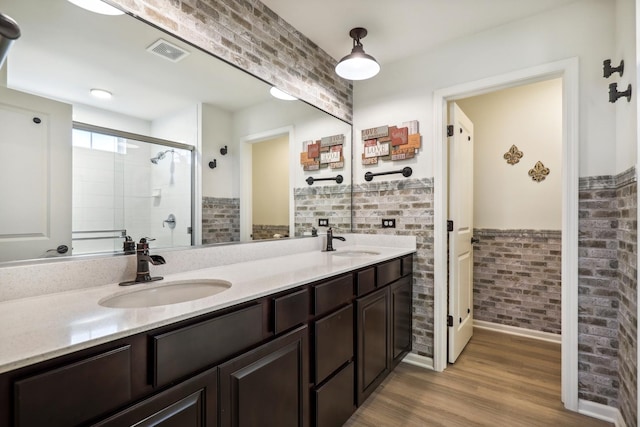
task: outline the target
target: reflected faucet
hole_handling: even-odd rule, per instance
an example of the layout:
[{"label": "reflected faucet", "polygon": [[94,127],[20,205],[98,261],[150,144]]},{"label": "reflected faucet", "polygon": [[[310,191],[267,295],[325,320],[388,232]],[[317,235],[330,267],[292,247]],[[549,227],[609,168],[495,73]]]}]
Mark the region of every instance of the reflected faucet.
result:
[{"label": "reflected faucet", "polygon": [[151,277],[149,267],[149,263],[156,265],[166,264],[165,259],[159,255],[149,255],[149,246],[148,242],[156,239],[148,238],[141,238],[140,242],[136,245],[137,271],[135,280],[123,282],[118,285],[123,286],[127,286],[140,283],[145,283],[164,279],[161,276]]},{"label": "reflected faucet", "polygon": [[325,251],[333,251],[337,250],[333,248],[333,246],[332,241],[335,239],[343,241],[347,240],[343,237],[339,236],[335,236],[333,235],[333,231],[331,227],[329,227],[326,234],[327,238],[326,247]]}]

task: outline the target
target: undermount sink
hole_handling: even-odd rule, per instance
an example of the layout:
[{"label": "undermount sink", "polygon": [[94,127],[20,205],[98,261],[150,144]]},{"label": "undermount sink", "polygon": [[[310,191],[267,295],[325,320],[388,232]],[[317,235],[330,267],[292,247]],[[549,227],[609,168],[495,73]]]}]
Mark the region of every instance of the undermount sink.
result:
[{"label": "undermount sink", "polygon": [[232,286],[230,282],[222,280],[208,279],[196,279],[194,280],[173,281],[151,285],[143,283],[139,284],[140,288],[132,291],[120,293],[107,297],[99,301],[98,304],[105,307],[116,308],[139,308],[150,307],[173,304],[195,300],[211,296],[227,290]]},{"label": "undermount sink", "polygon": [[362,250],[355,250],[341,251],[337,251],[333,253],[334,256],[353,257],[375,256],[380,254],[379,252]]}]

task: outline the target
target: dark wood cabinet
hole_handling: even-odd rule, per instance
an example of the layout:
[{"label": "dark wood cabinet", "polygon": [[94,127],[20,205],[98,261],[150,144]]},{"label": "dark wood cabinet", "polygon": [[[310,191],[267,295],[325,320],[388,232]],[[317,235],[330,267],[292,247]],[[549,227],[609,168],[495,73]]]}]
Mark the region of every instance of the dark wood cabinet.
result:
[{"label": "dark wood cabinet", "polygon": [[255,426],[268,427],[308,427],[309,413],[308,348],[307,327],[304,326],[225,363],[219,366],[220,420],[220,426],[247,427]]},{"label": "dark wood cabinet", "polygon": [[232,426],[237,427],[326,427],[341,426],[411,349],[412,256],[404,256],[260,298],[155,329],[125,337],[5,373],[0,375],[0,425],[15,427],[66,426],[87,425],[109,427],[127,426],[200,427]]},{"label": "dark wood cabinet", "polygon": [[389,368],[389,358],[388,354],[390,335],[388,316],[389,296],[389,288],[383,288],[357,300],[356,301],[357,325],[357,404],[360,405],[371,393],[384,378]]},{"label": "dark wood cabinet", "polygon": [[135,426],[142,427],[151,426],[174,427],[216,427],[218,418],[217,403],[217,367],[205,372],[128,408],[92,426],[97,427],[108,427]]}]

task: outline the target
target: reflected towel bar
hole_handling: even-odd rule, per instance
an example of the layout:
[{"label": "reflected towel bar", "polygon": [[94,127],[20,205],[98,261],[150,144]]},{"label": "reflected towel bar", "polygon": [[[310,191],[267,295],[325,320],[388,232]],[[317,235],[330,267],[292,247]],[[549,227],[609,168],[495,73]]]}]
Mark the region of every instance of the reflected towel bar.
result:
[{"label": "reflected towel bar", "polygon": [[343,181],[343,179],[342,175],[337,175],[336,177],[322,178],[318,178],[308,177],[305,181],[309,184],[307,185],[311,185],[316,181],[322,181],[335,180],[337,184],[341,184]]},{"label": "reflected towel bar", "polygon": [[369,172],[365,173],[364,177],[367,182],[372,181],[373,177],[377,176],[395,174],[401,174],[405,177],[410,177],[412,174],[412,170],[410,167],[406,167],[401,170],[392,171],[375,173]]}]

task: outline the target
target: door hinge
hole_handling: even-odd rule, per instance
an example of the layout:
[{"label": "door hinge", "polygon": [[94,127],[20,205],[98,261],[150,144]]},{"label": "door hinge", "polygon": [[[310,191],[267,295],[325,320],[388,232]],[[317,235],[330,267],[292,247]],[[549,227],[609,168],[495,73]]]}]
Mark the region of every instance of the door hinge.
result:
[{"label": "door hinge", "polygon": [[447,220],[447,231],[450,232],[454,231],[454,224],[453,220]]},{"label": "door hinge", "polygon": [[453,317],[450,315],[448,315],[447,318],[447,325],[448,327],[452,327],[453,325]]},{"label": "door hinge", "polygon": [[453,125],[448,125],[447,128],[447,135],[448,137],[452,137],[454,134],[454,129]]}]

